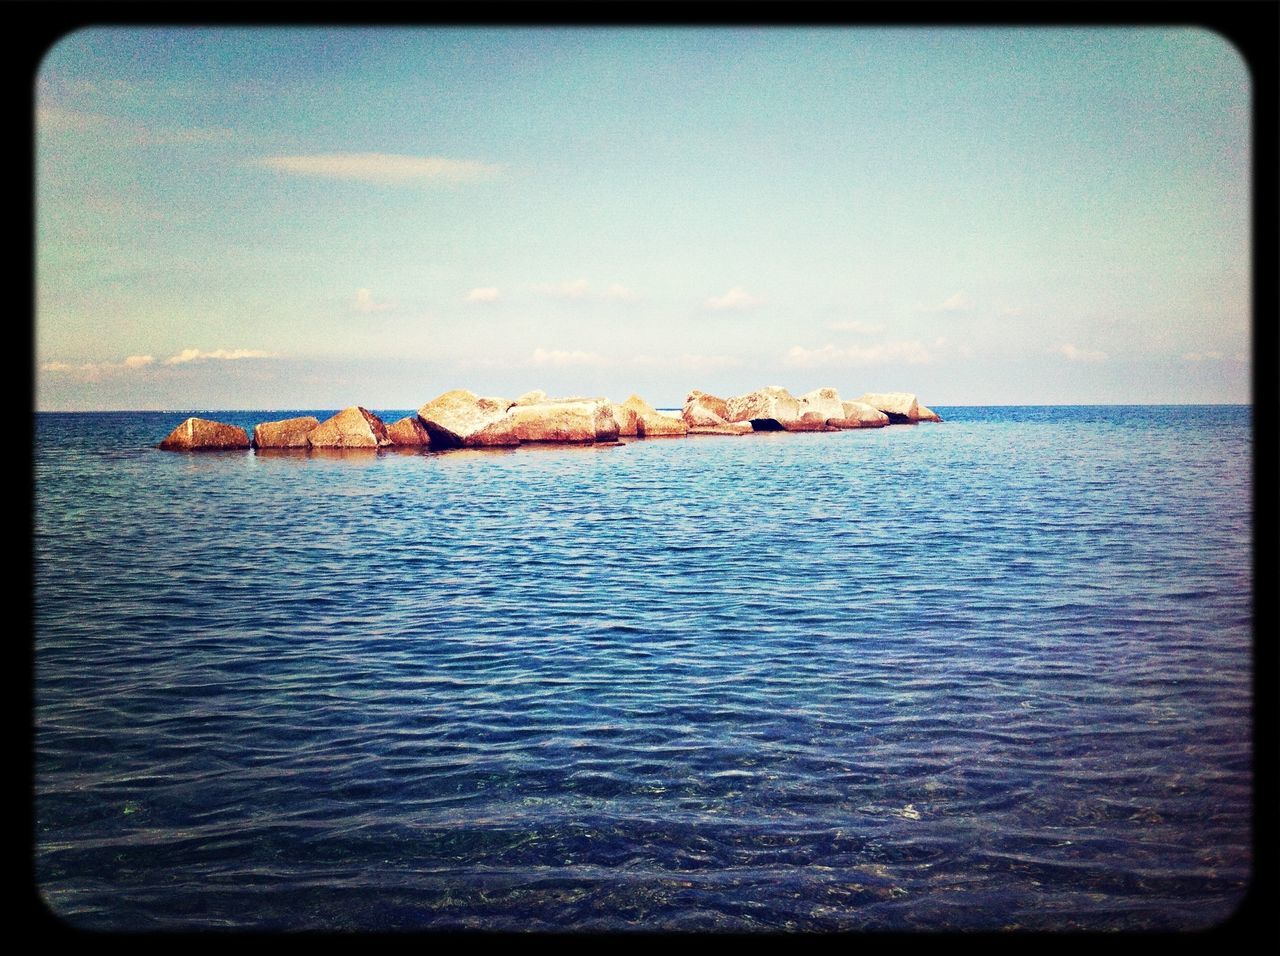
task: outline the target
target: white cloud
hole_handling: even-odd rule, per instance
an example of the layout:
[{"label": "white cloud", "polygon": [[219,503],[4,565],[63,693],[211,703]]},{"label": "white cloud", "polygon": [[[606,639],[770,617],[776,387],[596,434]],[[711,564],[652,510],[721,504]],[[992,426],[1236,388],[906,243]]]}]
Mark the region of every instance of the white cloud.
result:
[{"label": "white cloud", "polygon": [[577,350],[569,351],[538,348],[532,353],[531,360],[534,364],[562,366],[577,365],[601,365],[608,364],[608,359],[598,354]]},{"label": "white cloud", "polygon": [[379,153],[337,153],[314,155],[274,156],[256,160],[257,164],[295,175],[354,180],[383,184],[405,183],[419,181],[468,182],[492,177],[500,171],[500,166],[472,160],[463,160],[432,156],[414,156]]},{"label": "white cloud", "polygon": [[58,373],[71,371],[76,367],[68,363],[57,361],[52,361],[41,364],[40,368],[44,371]]},{"label": "white cloud", "polygon": [[[895,362],[909,364],[926,364],[936,360],[936,353],[917,340],[886,343],[864,347],[855,345],[843,348],[828,344],[816,349],[810,349],[799,346],[791,348],[786,357],[786,364],[794,366],[809,367],[832,364],[883,364]],[[934,342],[934,349],[945,346],[945,340],[940,339]]]},{"label": "white cloud", "polygon": [[869,334],[874,334],[884,331],[885,325],[878,323],[869,323],[857,320],[846,320],[828,323],[828,329],[835,331],[844,331]]},{"label": "white cloud", "polygon": [[916,309],[921,312],[932,313],[948,313],[966,311],[972,308],[972,301],[962,292],[957,292],[941,303],[929,304],[917,303]]},{"label": "white cloud", "polygon": [[1106,361],[1107,354],[1100,351],[1083,349],[1079,348],[1073,344],[1067,343],[1056,347],[1052,351],[1059,353],[1071,361],[1096,362]]},{"label": "white cloud", "polygon": [[131,369],[144,367],[151,364],[155,361],[153,356],[149,355],[134,355],[127,357],[124,361],[124,365]]},{"label": "white cloud", "polygon": [[742,309],[756,305],[760,303],[760,299],[746,292],[743,288],[735,286],[722,295],[709,297],[706,301],[706,307],[713,310]]},{"label": "white cloud", "polygon": [[1216,351],[1207,351],[1205,352],[1193,352],[1184,354],[1183,358],[1188,361],[1198,362],[1203,361],[1217,361],[1223,359],[1223,353]]},{"label": "white cloud", "polygon": [[395,308],[396,302],[376,302],[370,290],[366,288],[361,288],[357,290],[353,308],[357,311],[363,313],[371,313],[384,311]]},{"label": "white cloud", "polygon": [[164,365],[177,365],[196,361],[213,360],[236,360],[250,358],[263,358],[270,357],[269,353],[259,350],[242,349],[230,350],[221,349],[209,351],[204,351],[193,348],[189,348],[165,360]]},{"label": "white cloud", "polygon": [[466,301],[471,302],[490,302],[495,301],[500,297],[499,290],[494,287],[481,287],[472,289],[466,296]]}]

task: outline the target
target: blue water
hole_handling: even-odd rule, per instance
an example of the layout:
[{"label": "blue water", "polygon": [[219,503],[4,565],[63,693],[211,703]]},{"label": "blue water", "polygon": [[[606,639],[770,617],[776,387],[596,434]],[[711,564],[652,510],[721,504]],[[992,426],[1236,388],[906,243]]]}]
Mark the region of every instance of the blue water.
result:
[{"label": "blue water", "polygon": [[[611,447],[404,453],[166,453],[153,448],[186,413],[38,414],[35,474],[35,875],[45,903],[71,926],[99,929],[555,930],[1186,929],[1215,925],[1239,906],[1251,875],[1252,430],[1249,407],[938,408],[946,423],[843,432],[652,440]],[[292,413],[206,413],[246,427]]]}]

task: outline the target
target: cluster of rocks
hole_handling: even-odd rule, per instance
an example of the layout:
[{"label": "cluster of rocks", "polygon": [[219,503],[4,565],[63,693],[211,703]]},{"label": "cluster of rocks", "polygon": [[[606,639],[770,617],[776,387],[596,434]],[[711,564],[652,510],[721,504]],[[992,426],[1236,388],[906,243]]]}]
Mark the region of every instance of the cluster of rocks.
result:
[{"label": "cluster of rocks", "polygon": [[169,450],[352,448],[415,447],[419,448],[508,447],[528,443],[617,443],[620,438],[683,437],[687,435],[740,435],[755,431],[826,431],[928,421],[942,420],[908,393],[867,393],[855,401],[842,401],[834,388],[820,388],[796,398],[783,388],[771,386],[725,400],[697,390],[690,392],[679,418],[659,412],[636,394],[619,404],[600,397],[549,398],[543,391],[533,391],[513,400],[480,396],[463,389],[448,391],[420,408],[416,414],[388,425],[362,406],[348,407],[323,422],[311,416],[259,423],[251,439],[243,428],[194,417],[182,422],[158,447]]}]

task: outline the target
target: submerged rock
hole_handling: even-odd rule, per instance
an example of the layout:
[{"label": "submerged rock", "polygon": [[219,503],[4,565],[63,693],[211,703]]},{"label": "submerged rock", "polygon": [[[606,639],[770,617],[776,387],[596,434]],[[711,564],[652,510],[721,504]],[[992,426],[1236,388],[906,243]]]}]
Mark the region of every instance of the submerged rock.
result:
[{"label": "submerged rock", "polygon": [[655,409],[636,394],[632,394],[621,406],[613,406],[622,409],[625,416],[635,415],[636,425],[635,435],[642,438],[665,437],[683,437],[688,431],[688,426],[683,418],[678,419],[664,414]]},{"label": "submerged rock", "polygon": [[400,419],[387,427],[387,435],[392,445],[403,447],[430,447],[430,435],[416,415]]},{"label": "submerged rock", "polygon": [[246,449],[250,448],[249,436],[243,428],[200,418],[190,417],[180,424],[160,443],[159,448],[165,450],[215,450]]},{"label": "submerged rock", "polygon": [[877,427],[883,427],[889,424],[889,416],[870,405],[855,401],[842,401],[843,417],[828,419],[828,423],[834,427],[843,429]]},{"label": "submerged rock", "polygon": [[466,389],[456,389],[444,393],[418,409],[418,417],[430,436],[432,446],[439,448],[464,447],[520,444],[518,438],[492,434],[485,436],[484,432],[504,417],[513,403],[507,399],[478,396]]},{"label": "submerged rock", "polygon": [[320,423],[314,416],[305,416],[276,421],[262,422],[255,426],[253,436],[253,446],[260,449],[281,448],[308,448],[308,436]]},{"label": "submerged rock", "polygon": [[314,428],[308,436],[309,445],[314,448],[375,448],[391,445],[385,424],[376,416],[363,407],[351,406],[339,412]]}]

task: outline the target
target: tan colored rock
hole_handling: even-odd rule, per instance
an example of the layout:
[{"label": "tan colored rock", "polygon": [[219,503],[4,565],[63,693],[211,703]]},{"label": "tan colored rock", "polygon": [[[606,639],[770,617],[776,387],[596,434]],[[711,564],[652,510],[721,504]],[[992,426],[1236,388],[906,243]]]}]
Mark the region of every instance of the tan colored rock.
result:
[{"label": "tan colored rock", "polygon": [[250,445],[249,436],[243,428],[209,420],[191,417],[180,424],[160,443],[159,448],[166,450],[182,451],[248,449]]},{"label": "tan colored rock", "polygon": [[613,442],[618,439],[619,427],[613,413],[612,404],[605,399],[570,399],[566,400],[553,400],[525,405],[513,405],[502,418],[477,433],[473,438],[474,444],[502,444],[514,439],[513,443],[536,442],[570,443]]},{"label": "tan colored rock", "polygon": [[919,412],[917,397],[912,393],[896,392],[892,393],[865,393],[855,401],[868,404],[889,416],[890,423],[897,424],[914,422],[918,420]]},{"label": "tan colored rock", "polygon": [[851,401],[842,402],[843,417],[828,419],[828,424],[834,427],[844,429],[876,427],[882,427],[889,424],[889,416],[870,405],[861,402]]},{"label": "tan colored rock", "polygon": [[387,426],[387,435],[392,445],[402,447],[430,447],[430,436],[426,429],[416,415],[405,417]]},{"label": "tan colored rock", "polygon": [[682,418],[689,427],[716,426],[724,424],[728,421],[728,410],[725,400],[695,389],[688,394],[682,413]]},{"label": "tan colored rock", "polygon": [[785,389],[779,386],[769,386],[746,394],[727,399],[727,421],[751,421],[756,430],[776,430],[782,428],[786,422],[797,422],[800,417],[800,402]]},{"label": "tan colored rock", "polygon": [[630,414],[636,416],[636,436],[643,438],[666,437],[683,437],[688,432],[688,426],[683,418],[676,418],[659,412],[636,394],[632,394],[621,406],[614,406],[622,409],[624,414]]},{"label": "tan colored rock", "polygon": [[687,432],[688,436],[701,435],[743,435],[752,433],[754,429],[750,421],[746,422],[728,422],[718,425],[689,426]]},{"label": "tan colored rock", "polygon": [[314,448],[373,448],[384,447],[391,444],[385,424],[376,416],[363,407],[351,406],[339,412],[314,428],[308,436],[309,445]]},{"label": "tan colored rock", "polygon": [[520,405],[537,404],[548,400],[547,394],[542,390],[532,390],[525,393],[515,400],[514,404]]},{"label": "tan colored rock", "polygon": [[513,403],[507,399],[478,396],[464,388],[446,392],[421,407],[418,412],[419,419],[430,435],[432,447],[440,448],[519,444],[519,438],[492,433],[481,439],[481,433],[503,419]]},{"label": "tan colored rock", "polygon": [[801,418],[805,417],[808,412],[816,412],[824,422],[830,419],[844,419],[843,405],[836,389],[831,387],[821,387],[800,396]]},{"label": "tan colored rock", "polygon": [[618,437],[638,437],[639,417],[635,410],[623,404],[612,403],[611,407],[619,428]]},{"label": "tan colored rock", "polygon": [[918,405],[918,415],[917,420],[941,423],[942,419],[935,412],[923,405]]},{"label": "tan colored rock", "polygon": [[253,436],[253,444],[255,448],[263,449],[276,448],[308,448],[308,437],[311,431],[321,423],[313,415],[276,421],[262,422],[255,426]]}]

